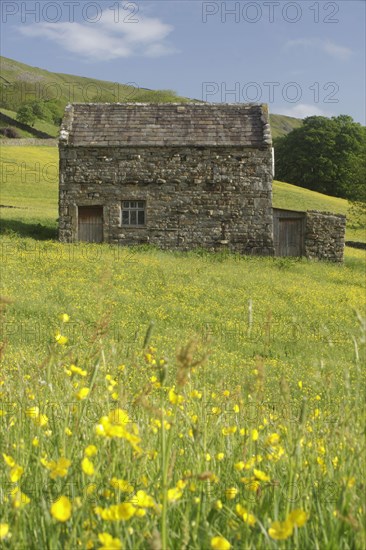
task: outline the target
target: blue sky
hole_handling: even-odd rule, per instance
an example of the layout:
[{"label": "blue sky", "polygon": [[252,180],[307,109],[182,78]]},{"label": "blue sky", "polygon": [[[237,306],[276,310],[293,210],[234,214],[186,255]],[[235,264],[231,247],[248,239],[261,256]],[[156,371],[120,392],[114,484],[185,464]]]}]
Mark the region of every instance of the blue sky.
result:
[{"label": "blue sky", "polygon": [[2,0],[2,26],[1,55],[52,71],[86,76],[123,83],[132,82],[137,86],[155,89],[174,89],[179,95],[215,102],[267,102],[271,112],[297,116],[350,114],[357,122],[365,123],[365,2],[352,0],[332,1],[325,0],[271,1],[188,1],[172,0],[119,2],[115,0],[91,1],[87,0],[27,1]]}]

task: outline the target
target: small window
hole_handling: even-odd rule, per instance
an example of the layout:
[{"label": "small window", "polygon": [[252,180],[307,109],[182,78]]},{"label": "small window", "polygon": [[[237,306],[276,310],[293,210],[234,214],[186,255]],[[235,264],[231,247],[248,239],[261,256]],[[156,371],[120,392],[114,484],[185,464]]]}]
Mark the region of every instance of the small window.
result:
[{"label": "small window", "polygon": [[122,225],[137,226],[141,226],[145,225],[145,215],[146,205],[145,201],[135,201],[123,201],[122,216]]}]

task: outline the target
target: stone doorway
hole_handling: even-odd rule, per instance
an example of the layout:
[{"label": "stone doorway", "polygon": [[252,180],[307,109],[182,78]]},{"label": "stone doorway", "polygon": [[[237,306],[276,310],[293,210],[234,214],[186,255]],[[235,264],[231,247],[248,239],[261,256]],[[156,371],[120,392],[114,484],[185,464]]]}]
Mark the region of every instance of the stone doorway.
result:
[{"label": "stone doorway", "polygon": [[78,241],[85,242],[98,243],[103,242],[103,206],[78,206]]}]

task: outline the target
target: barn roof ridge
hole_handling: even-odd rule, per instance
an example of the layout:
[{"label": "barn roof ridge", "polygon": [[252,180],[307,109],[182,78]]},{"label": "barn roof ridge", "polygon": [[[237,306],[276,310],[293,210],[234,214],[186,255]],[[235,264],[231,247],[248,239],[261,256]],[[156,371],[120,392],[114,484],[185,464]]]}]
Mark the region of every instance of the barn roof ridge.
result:
[{"label": "barn roof ridge", "polygon": [[160,103],[130,103],[71,103],[67,105],[61,127],[60,138],[60,145],[83,146],[231,146],[267,148],[272,145],[268,108],[267,104],[245,103],[210,103],[188,102]]}]

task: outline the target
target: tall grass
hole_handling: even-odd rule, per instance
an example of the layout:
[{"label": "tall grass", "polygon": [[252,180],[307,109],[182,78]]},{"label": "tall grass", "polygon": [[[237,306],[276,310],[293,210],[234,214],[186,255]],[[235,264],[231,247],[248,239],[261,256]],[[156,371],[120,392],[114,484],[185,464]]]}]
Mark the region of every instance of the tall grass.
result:
[{"label": "tall grass", "polygon": [[1,293],[8,298],[3,307],[2,357],[0,383],[1,399],[1,518],[4,548],[106,548],[151,549],[262,548],[361,548],[365,546],[363,483],[365,375],[362,366],[365,356],[363,255],[353,250],[343,266],[314,262],[224,255],[165,253],[152,249],[131,251],[100,245],[67,245],[6,237],[1,242],[6,269]]}]

